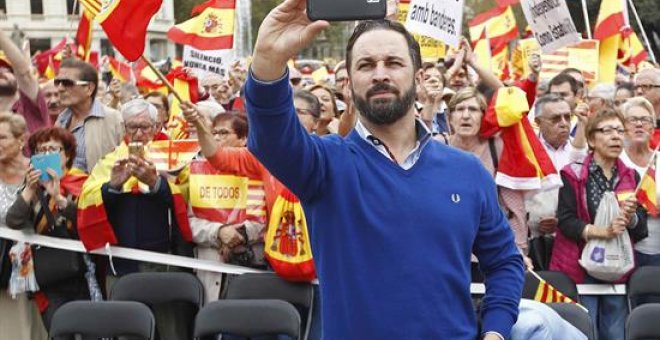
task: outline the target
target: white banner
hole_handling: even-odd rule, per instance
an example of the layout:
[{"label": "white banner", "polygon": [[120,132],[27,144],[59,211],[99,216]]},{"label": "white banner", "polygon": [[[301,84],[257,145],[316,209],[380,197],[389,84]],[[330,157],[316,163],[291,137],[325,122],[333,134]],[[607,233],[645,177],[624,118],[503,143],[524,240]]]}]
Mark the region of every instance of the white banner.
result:
[{"label": "white banner", "polygon": [[548,54],[553,52],[563,47],[572,45],[580,41],[580,35],[577,31],[569,13],[565,0],[521,0],[521,6],[527,21],[531,27],[535,37],[540,46],[543,53]]},{"label": "white banner", "polygon": [[234,58],[234,50],[227,49],[219,50],[199,50],[184,44],[183,55],[183,63],[184,67],[189,67],[195,70],[197,77],[201,79],[208,73],[212,73],[219,74],[223,76],[227,75],[227,70]]},{"label": "white banner", "polygon": [[462,27],[464,0],[412,0],[408,8],[408,13],[405,26],[409,31],[442,41],[445,43],[454,47],[458,47],[462,31]]}]

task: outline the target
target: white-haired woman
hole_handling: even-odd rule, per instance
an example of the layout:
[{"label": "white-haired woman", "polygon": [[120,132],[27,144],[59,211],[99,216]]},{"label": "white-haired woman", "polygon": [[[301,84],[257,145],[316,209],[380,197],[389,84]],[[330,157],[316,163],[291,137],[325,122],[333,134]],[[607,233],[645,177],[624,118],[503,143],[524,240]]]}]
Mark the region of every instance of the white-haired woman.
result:
[{"label": "white-haired woman", "polygon": [[[653,150],[650,146],[650,142],[652,137],[656,121],[656,117],[653,105],[645,97],[634,97],[627,100],[622,107],[622,111],[625,121],[626,132],[625,137],[625,148],[620,157],[627,166],[636,170],[639,174],[642,177],[653,156]],[[639,266],[653,265],[654,266],[660,266],[660,218],[648,216],[648,237],[635,244],[635,249],[637,264]],[[656,172],[658,168],[657,165],[658,160],[656,158]],[[658,181],[657,172],[656,173],[656,182]]]}]

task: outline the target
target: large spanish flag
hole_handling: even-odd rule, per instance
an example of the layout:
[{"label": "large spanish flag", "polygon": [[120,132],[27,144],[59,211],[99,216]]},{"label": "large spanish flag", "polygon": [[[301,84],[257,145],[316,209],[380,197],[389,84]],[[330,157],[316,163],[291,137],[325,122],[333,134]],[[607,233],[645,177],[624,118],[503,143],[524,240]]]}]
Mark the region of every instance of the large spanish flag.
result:
[{"label": "large spanish flag", "polygon": [[99,23],[114,46],[127,60],[134,61],[140,58],[144,52],[147,27],[151,19],[160,8],[163,0],[80,0],[80,3],[94,16],[95,20]]},{"label": "large spanish flag", "polygon": [[193,15],[199,14],[180,24],[173,26],[168,32],[168,38],[176,43],[184,45],[189,45],[197,49],[206,50],[233,49],[234,32],[235,26],[234,22],[236,2],[235,0],[211,0],[196,7],[193,11]]},{"label": "large spanish flag", "polygon": [[[84,184],[78,203],[77,226],[80,238],[87,250],[94,250],[109,244],[117,244],[117,239],[108,218],[104,204],[101,189],[102,185],[110,180],[111,169],[117,160],[127,158],[129,154],[127,144],[122,142],[114,151],[108,154],[97,163],[88,179]],[[169,181],[167,181],[173,197],[173,210],[175,219],[183,237],[187,241],[192,241],[192,234],[189,223],[186,204],[178,187]],[[145,189],[146,185],[138,181],[135,177],[130,177],[121,190],[126,193],[140,194]]]},{"label": "large spanish flag", "polygon": [[482,122],[480,134],[482,138],[491,138],[499,132],[504,145],[496,176],[496,183],[501,186],[517,190],[530,190],[544,188],[553,188],[561,186],[561,181],[553,164],[532,128],[526,114],[529,110],[529,106],[525,92],[518,87],[501,87],[493,96]]},{"label": "large spanish flag", "polygon": [[[471,41],[474,43],[483,36],[488,37],[492,50],[496,50],[507,44],[512,40],[518,37],[518,29],[511,6],[506,7],[496,7],[486,12],[479,14],[468,23]],[[484,35],[484,30],[486,31]]]},{"label": "large spanish flag", "polygon": [[83,8],[80,16],[80,20],[77,31],[75,39],[77,46],[76,55],[81,59],[88,62],[90,61],[91,45],[92,40],[93,22],[93,14],[89,11]]}]

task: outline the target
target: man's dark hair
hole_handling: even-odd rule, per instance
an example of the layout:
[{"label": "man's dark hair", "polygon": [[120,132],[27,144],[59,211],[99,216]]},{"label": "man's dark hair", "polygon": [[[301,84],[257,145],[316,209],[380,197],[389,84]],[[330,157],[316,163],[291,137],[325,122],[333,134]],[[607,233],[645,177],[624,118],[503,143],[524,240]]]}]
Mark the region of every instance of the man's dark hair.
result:
[{"label": "man's dark hair", "polygon": [[422,67],[420,47],[416,40],[414,38],[406,29],[403,25],[395,21],[385,20],[373,20],[369,21],[362,21],[356,26],[347,44],[346,57],[346,63],[347,71],[350,75],[351,71],[352,55],[353,46],[360,36],[370,31],[377,30],[388,30],[397,32],[403,35],[406,40],[409,52],[413,65],[413,71],[416,72]]},{"label": "man's dark hair", "polygon": [[554,86],[559,86],[565,83],[569,83],[571,90],[571,92],[575,95],[577,95],[578,89],[578,84],[576,80],[571,76],[567,73],[560,73],[551,79],[548,85],[549,90],[550,89]]},{"label": "man's dark hair", "polygon": [[309,91],[305,90],[298,90],[293,94],[294,99],[299,99],[305,101],[309,105],[311,113],[315,118],[319,118],[321,110],[320,107],[320,103],[317,97]]},{"label": "man's dark hair", "polygon": [[94,89],[92,93],[92,98],[93,100],[96,96],[98,88],[98,84],[99,78],[97,70],[91,64],[78,59],[72,58],[67,58],[62,61],[59,68],[70,68],[75,69],[79,71],[80,79],[78,80],[88,81],[94,85]]}]

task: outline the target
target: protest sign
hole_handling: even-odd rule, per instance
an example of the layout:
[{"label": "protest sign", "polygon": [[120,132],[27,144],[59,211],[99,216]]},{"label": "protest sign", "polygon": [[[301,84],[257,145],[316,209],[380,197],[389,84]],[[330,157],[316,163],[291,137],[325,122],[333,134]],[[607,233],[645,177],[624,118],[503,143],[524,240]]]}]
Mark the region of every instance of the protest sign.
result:
[{"label": "protest sign", "polygon": [[586,83],[591,84],[598,80],[599,70],[599,40],[582,40],[579,43],[569,47],[562,48],[552,53],[546,54],[542,54],[542,67],[540,75],[540,79],[549,80],[566,68],[575,68],[581,70]]},{"label": "protest sign", "polygon": [[[420,45],[421,56],[423,61],[437,62],[439,58],[444,58],[446,54],[446,47],[444,43],[435,39],[417,34],[412,34],[415,39]],[[408,14],[408,9],[410,4],[410,0],[403,0],[398,3],[397,20],[404,25]]]},{"label": "protest sign", "polygon": [[197,76],[201,78],[208,73],[216,73],[224,76],[227,75],[227,69],[234,57],[234,50],[225,49],[221,50],[200,50],[184,44],[183,55],[183,63],[184,67],[189,67],[195,70]]},{"label": "protest sign", "polygon": [[439,40],[452,46],[458,46],[462,32],[462,27],[464,0],[412,0],[409,5],[405,25],[408,30],[415,33]]},{"label": "protest sign", "polygon": [[565,0],[521,0],[521,6],[527,21],[531,27],[535,37],[540,46],[543,53],[551,53],[563,47],[572,45],[580,41],[580,35],[577,31],[569,13]]}]

